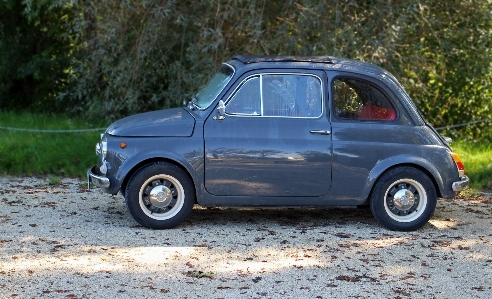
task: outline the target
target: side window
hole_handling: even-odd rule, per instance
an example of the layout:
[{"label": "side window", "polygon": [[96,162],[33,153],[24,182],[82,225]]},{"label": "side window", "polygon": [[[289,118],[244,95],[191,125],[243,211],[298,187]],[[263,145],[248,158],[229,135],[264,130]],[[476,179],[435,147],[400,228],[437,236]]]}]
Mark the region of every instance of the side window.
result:
[{"label": "side window", "polygon": [[322,111],[321,107],[322,103],[321,94],[321,83],[318,77],[302,75],[265,75],[263,78],[263,109],[265,116],[282,116],[305,117],[319,117]]},{"label": "side window", "polygon": [[388,121],[395,120],[397,116],[396,110],[387,97],[375,86],[365,81],[351,78],[336,78],[333,83],[334,93],[334,113],[337,118],[351,120],[384,120]]},{"label": "side window", "polygon": [[319,117],[322,111],[321,81],[317,77],[309,75],[285,74],[269,74],[250,77],[243,82],[227,103],[226,108],[226,113],[234,115],[270,116],[275,117]]},{"label": "side window", "polygon": [[261,109],[260,86],[260,77],[258,76],[247,79],[239,88],[228,103],[226,107],[226,113],[230,114],[249,115],[261,115]]}]

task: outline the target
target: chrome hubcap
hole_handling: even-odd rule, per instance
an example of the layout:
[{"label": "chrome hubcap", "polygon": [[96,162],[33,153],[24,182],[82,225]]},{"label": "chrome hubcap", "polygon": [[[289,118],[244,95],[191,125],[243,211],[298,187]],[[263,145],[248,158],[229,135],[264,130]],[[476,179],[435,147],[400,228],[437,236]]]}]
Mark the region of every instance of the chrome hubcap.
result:
[{"label": "chrome hubcap", "polygon": [[173,196],[172,192],[168,187],[161,185],[153,188],[149,195],[149,198],[152,204],[153,205],[159,208],[163,208],[169,205],[169,204],[173,198]]},{"label": "chrome hubcap", "polygon": [[415,203],[415,197],[413,193],[407,189],[401,189],[394,195],[393,199],[394,205],[400,210],[408,211]]},{"label": "chrome hubcap", "polygon": [[405,216],[416,211],[419,204],[419,191],[413,185],[406,182],[399,182],[392,186],[388,191],[386,197],[387,209],[388,207],[392,214],[399,216]]}]

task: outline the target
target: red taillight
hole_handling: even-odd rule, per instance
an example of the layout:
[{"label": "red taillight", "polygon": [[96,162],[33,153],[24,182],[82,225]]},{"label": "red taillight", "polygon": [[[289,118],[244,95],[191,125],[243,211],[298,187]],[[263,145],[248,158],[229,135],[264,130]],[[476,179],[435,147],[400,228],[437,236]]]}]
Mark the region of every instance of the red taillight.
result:
[{"label": "red taillight", "polygon": [[464,165],[461,160],[459,156],[455,153],[451,153],[451,155],[455,162],[458,168],[460,178],[461,177],[465,175],[465,170]]}]

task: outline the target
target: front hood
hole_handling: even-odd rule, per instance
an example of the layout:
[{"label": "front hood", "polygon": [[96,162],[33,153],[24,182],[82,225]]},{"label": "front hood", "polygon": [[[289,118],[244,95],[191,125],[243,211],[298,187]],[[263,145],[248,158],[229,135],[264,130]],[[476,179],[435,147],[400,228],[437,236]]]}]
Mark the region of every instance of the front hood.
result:
[{"label": "front hood", "polygon": [[117,121],[108,128],[106,132],[114,136],[131,137],[187,137],[192,135],[195,124],[195,120],[184,108],[171,108],[173,109],[168,109],[144,113],[127,117]]}]

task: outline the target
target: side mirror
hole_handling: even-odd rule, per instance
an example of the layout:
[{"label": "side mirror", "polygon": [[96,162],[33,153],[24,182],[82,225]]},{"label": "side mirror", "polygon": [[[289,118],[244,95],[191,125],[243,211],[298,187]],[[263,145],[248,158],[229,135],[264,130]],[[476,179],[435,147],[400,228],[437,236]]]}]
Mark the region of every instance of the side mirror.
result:
[{"label": "side mirror", "polygon": [[214,120],[224,120],[225,118],[225,103],[221,100],[220,99],[217,107],[216,110],[216,116],[213,117]]}]

